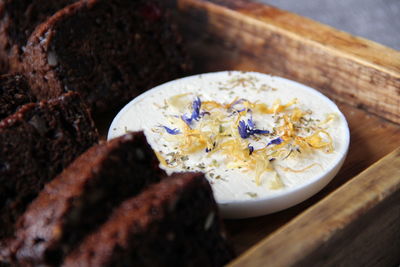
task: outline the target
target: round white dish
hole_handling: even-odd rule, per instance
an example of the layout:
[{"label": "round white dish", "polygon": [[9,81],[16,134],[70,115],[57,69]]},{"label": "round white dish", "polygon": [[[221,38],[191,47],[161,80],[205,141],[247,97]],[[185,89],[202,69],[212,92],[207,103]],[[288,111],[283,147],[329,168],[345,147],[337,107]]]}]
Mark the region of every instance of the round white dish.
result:
[{"label": "round white dish", "polygon": [[[168,102],[164,101],[176,95],[187,94],[193,97],[199,97],[203,100],[217,99],[222,102],[227,103],[236,97],[245,98],[253,102],[265,101],[272,105],[271,101],[279,98],[283,103],[289,103],[294,97],[300,100],[302,107],[315,111],[317,116],[330,113],[334,113],[336,122],[333,132],[335,152],[333,156],[329,156],[321,160],[323,166],[312,171],[307,171],[303,174],[293,174],[287,180],[283,188],[272,190],[264,190],[260,185],[256,187],[246,178],[247,174],[243,174],[244,179],[238,179],[238,171],[234,175],[235,179],[230,177],[224,182],[212,178],[207,174],[213,188],[215,197],[224,218],[245,218],[264,215],[282,210],[295,205],[314,195],[330,182],[333,177],[337,174],[345,159],[349,145],[350,137],[348,126],[345,117],[331,100],[314,89],[296,82],[282,78],[254,72],[246,72],[227,71],[197,75],[178,79],[158,86],[135,98],[122,109],[114,119],[109,129],[108,140],[123,134],[127,131],[144,130],[150,144],[155,150],[161,150],[160,135],[154,131],[154,127],[166,124],[164,117],[160,115],[161,109],[168,109]],[[248,194],[249,190],[256,193]],[[166,171],[176,171],[174,168]],[[321,158],[326,156],[320,153]],[[296,176],[300,177],[297,183]],[[318,155],[313,158],[318,160]]]}]

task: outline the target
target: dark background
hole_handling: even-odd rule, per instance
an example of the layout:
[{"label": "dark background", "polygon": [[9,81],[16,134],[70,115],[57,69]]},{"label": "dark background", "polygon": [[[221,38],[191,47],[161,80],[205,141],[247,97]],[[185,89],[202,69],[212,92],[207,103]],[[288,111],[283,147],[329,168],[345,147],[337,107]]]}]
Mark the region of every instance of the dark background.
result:
[{"label": "dark background", "polygon": [[312,19],[331,26],[341,30],[382,44],[395,49],[400,50],[400,0],[255,0],[258,2],[265,3]]}]

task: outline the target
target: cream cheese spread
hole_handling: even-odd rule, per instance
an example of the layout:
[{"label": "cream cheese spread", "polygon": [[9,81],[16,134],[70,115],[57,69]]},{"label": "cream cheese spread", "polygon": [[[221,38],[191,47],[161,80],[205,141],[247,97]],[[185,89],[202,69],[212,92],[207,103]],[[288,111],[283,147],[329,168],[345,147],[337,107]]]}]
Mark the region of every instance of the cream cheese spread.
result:
[{"label": "cream cheese spread", "polygon": [[281,78],[259,73],[249,72],[226,71],[193,76],[173,81],[157,87],[136,98],[123,109],[114,120],[109,132],[109,139],[122,135],[128,131],[144,130],[149,143],[160,159],[160,167],[168,172],[199,171],[204,173],[212,186],[216,201],[220,204],[257,199],[313,181],[327,173],[341,161],[346,153],[349,143],[348,127],[345,118],[333,102],[318,92],[306,86]]}]

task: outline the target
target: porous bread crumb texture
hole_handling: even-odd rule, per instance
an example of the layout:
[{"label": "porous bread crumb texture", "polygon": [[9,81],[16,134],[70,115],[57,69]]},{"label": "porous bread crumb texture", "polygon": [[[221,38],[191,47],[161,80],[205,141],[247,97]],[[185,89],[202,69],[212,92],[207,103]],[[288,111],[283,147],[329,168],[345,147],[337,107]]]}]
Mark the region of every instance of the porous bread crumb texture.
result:
[{"label": "porous bread crumb texture", "polygon": [[23,105],[29,103],[36,101],[35,97],[31,95],[27,82],[23,76],[18,74],[9,74],[0,76],[0,120],[1,120],[14,113]]},{"label": "porous bread crumb texture", "polygon": [[16,239],[12,241],[10,247],[11,259],[21,264],[31,264],[35,265],[42,264],[59,265],[64,255],[78,244],[84,236],[93,231],[106,220],[112,209],[125,199],[135,195],[142,190],[149,184],[158,181],[160,176],[166,174],[157,167],[157,161],[152,150],[147,144],[143,133],[131,133],[113,140],[93,147],[79,157],[55,179],[46,185],[44,189],[34,201],[20,219],[17,226]]},{"label": "porous bread crumb texture", "polygon": [[39,26],[30,38],[25,49],[23,67],[34,94],[40,99],[45,99],[57,96],[66,91],[70,90],[79,92],[95,112],[102,112],[121,105],[125,103],[142,92],[161,83],[181,76],[186,73],[189,65],[187,60],[182,51],[181,39],[177,33],[175,25],[170,23],[168,13],[158,6],[157,1],[105,0],[90,0],[75,3],[61,10],[44,23]]},{"label": "porous bread crumb texture", "polygon": [[[190,173],[183,173],[174,175],[152,186],[136,197],[126,200],[114,211],[109,220],[94,233],[86,238],[84,242],[67,257],[64,266],[222,266],[233,258],[233,252],[226,239],[226,235],[220,220],[210,186],[202,174]],[[210,214],[213,214],[211,222]]]},{"label": "porous bread crumb texture", "polygon": [[28,39],[31,34],[39,24],[43,22],[57,11],[70,4],[78,0],[59,0],[55,1],[43,0],[4,0],[0,2],[0,73],[15,72],[21,70],[21,58]]},{"label": "porous bread crumb texture", "polygon": [[14,224],[17,219],[24,211],[29,203],[35,198],[46,182],[52,179],[79,155],[98,141],[98,134],[90,115],[82,101],[76,93],[71,92],[56,99],[25,105],[14,114],[6,118],[0,122],[0,142],[2,146],[0,153],[0,239],[10,236],[14,230]]}]

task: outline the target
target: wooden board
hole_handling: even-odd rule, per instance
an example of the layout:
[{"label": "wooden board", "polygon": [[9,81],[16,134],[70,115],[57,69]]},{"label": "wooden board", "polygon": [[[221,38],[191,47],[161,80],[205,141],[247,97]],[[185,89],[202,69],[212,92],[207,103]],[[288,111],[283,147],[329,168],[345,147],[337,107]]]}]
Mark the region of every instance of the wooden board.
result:
[{"label": "wooden board", "polygon": [[244,0],[169,0],[176,4],[180,11],[181,24],[196,62],[199,63],[197,71],[230,69],[253,70],[261,71],[293,79],[319,89],[329,96],[355,106],[358,106],[389,120],[400,123],[400,53],[396,51],[373,42],[347,34],[297,15],[264,5]]},{"label": "wooden board", "polygon": [[400,148],[389,155],[347,183],[338,190],[308,210],[275,233],[258,244],[233,263],[232,266],[262,266],[263,263],[270,262],[269,266],[290,266],[294,265],[303,266],[362,266],[394,266],[399,263],[400,249]]},{"label": "wooden board", "polygon": [[316,195],[308,200],[290,209],[277,213],[257,218],[244,220],[230,220],[226,222],[229,231],[232,236],[236,249],[239,253],[243,253],[253,245],[260,241],[308,208],[316,204],[316,203],[377,161],[396,148],[400,146],[400,127],[379,118],[364,111],[345,104],[339,104],[339,108],[341,109],[348,120],[351,134],[351,143],[348,156],[341,170],[328,186]]},{"label": "wooden board", "polygon": [[181,27],[188,44],[188,52],[194,59],[196,73],[230,69],[259,71],[289,78],[316,88],[336,101],[348,120],[351,133],[351,144],[348,156],[343,168],[330,184],[315,196],[293,208],[274,214],[252,219],[225,221],[239,255],[232,266],[245,266],[332,265],[347,265],[394,266],[400,264],[400,205],[400,174],[399,149],[382,161],[377,161],[400,146],[400,53],[376,43],[341,32],[303,17],[268,6],[244,0],[168,0],[169,5],[176,8]]}]

